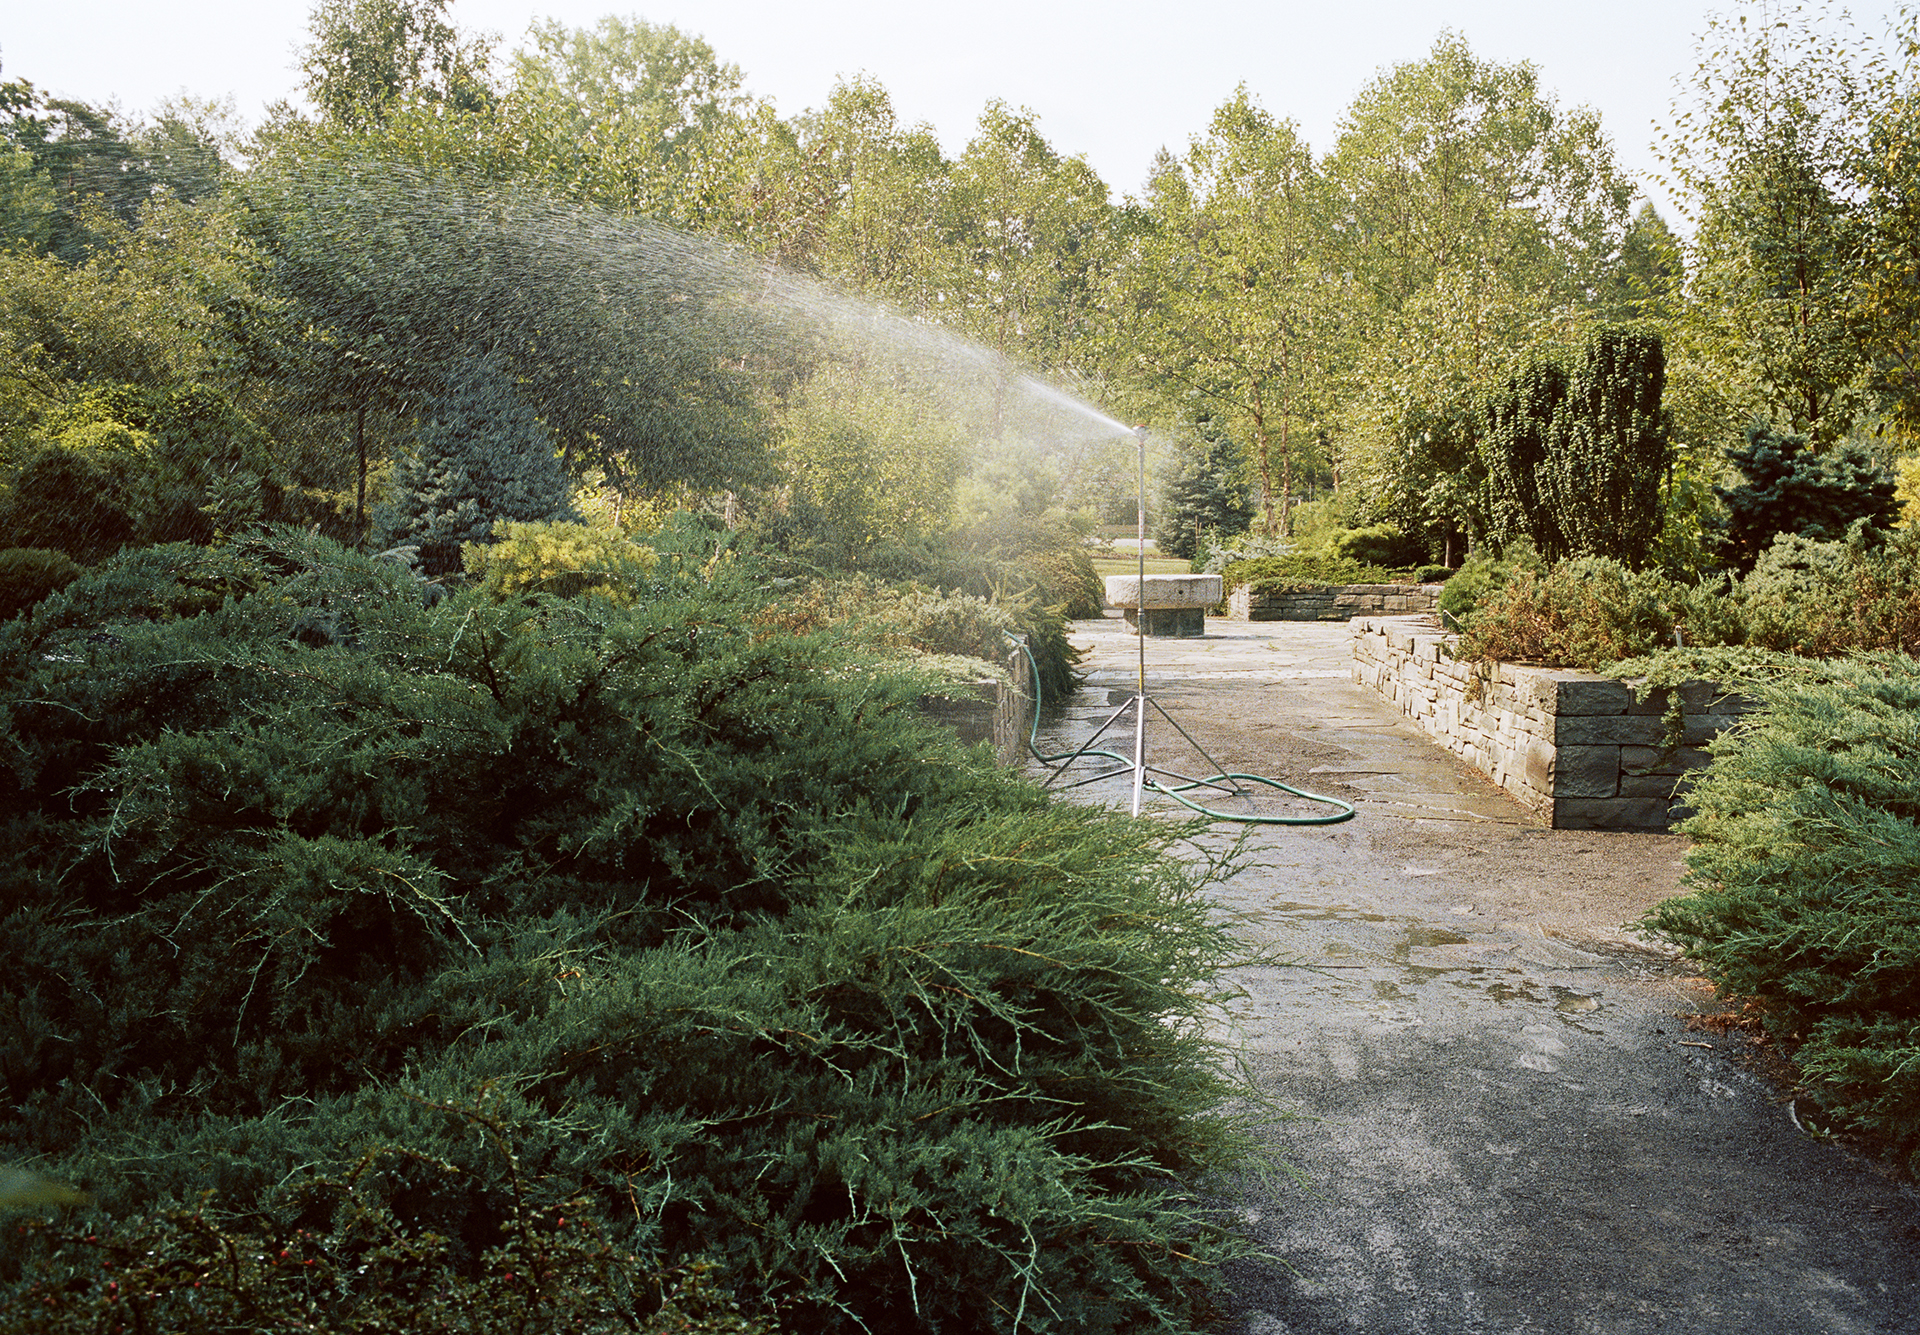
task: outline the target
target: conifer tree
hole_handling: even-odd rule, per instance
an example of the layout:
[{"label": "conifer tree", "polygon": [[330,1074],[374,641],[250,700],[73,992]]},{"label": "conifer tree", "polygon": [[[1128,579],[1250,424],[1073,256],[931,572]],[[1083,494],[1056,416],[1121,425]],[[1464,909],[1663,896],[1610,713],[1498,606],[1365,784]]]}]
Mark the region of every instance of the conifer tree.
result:
[{"label": "conifer tree", "polygon": [[1541,501],[1568,554],[1608,557],[1638,568],[1646,559],[1662,523],[1661,489],[1672,449],[1661,405],[1666,365],[1659,335],[1643,327],[1605,324],[1590,333],[1568,376],[1567,395],[1553,415],[1548,457],[1539,482]]},{"label": "conifer tree", "polygon": [[418,546],[421,566],[429,574],[443,574],[460,568],[460,544],[487,541],[496,521],[540,522],[577,519],[568,481],[556,457],[549,433],[498,371],[476,359],[455,370],[420,430],[418,453],[399,461],[392,498],[375,512],[375,547]]},{"label": "conifer tree", "polygon": [[1551,357],[1535,356],[1484,397],[1476,432],[1480,456],[1486,469],[1485,514],[1487,536],[1497,549],[1524,538],[1550,560],[1560,554],[1560,540],[1539,495],[1539,477],[1547,458],[1553,414],[1567,394],[1567,372]]},{"label": "conifer tree", "polygon": [[1197,448],[1182,453],[1163,487],[1162,502],[1153,534],[1160,552],[1180,558],[1192,558],[1199,548],[1202,530],[1224,535],[1244,533],[1255,514],[1245,476],[1245,459],[1239,446],[1214,424],[1203,423]]},{"label": "conifer tree", "polygon": [[1487,472],[1484,501],[1487,537],[1498,547],[1524,537],[1549,561],[1577,555],[1603,556],[1637,566],[1647,558],[1661,521],[1661,485],[1672,449],[1660,403],[1666,374],[1659,335],[1632,325],[1606,325],[1593,331],[1568,366],[1554,352],[1538,352],[1482,400],[1476,427],[1478,453]]}]

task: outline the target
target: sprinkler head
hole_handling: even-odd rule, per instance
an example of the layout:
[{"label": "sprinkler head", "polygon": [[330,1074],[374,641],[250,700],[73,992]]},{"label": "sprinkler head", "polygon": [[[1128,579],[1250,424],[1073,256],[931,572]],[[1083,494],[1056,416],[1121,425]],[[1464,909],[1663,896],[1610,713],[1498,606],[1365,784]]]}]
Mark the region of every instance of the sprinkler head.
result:
[{"label": "sprinkler head", "polygon": [[1139,424],[1132,428],[1131,434],[1140,442],[1144,444],[1148,435],[1148,427],[1144,424]]}]

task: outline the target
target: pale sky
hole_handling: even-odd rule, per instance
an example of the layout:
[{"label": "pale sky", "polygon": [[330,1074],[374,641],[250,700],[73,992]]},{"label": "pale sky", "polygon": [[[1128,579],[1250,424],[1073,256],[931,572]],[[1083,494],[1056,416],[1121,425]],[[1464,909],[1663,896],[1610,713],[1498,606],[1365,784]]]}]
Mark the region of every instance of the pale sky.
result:
[{"label": "pale sky", "polygon": [[[537,16],[585,27],[607,12],[635,16],[702,36],[785,116],[822,103],[838,78],[866,72],[885,84],[903,121],[931,123],[950,152],[961,149],[991,98],[1034,109],[1050,142],[1063,154],[1083,154],[1118,196],[1139,192],[1158,147],[1182,148],[1242,81],[1270,112],[1294,121],[1318,153],[1333,147],[1342,111],[1377,71],[1424,56],[1441,30],[1458,30],[1481,58],[1532,61],[1561,104],[1594,107],[1627,169],[1643,180],[1660,169],[1652,146],[1710,14],[1736,8],[1729,0],[1615,0],[1605,5],[1529,0],[1179,0],[1162,4],[995,0],[922,7],[909,0],[646,0],[635,8],[604,0],[453,0],[451,16],[463,28],[494,31],[511,50]],[[9,0],[0,18],[0,78],[22,78],[56,95],[117,104],[136,117],[169,95],[232,96],[249,124],[275,99],[297,97],[296,49],[306,37],[308,0],[91,0],[82,7],[43,0]],[[1878,35],[1893,4],[1869,0],[1851,7],[1861,27]],[[1677,224],[1664,192],[1648,181],[1641,189]]]}]

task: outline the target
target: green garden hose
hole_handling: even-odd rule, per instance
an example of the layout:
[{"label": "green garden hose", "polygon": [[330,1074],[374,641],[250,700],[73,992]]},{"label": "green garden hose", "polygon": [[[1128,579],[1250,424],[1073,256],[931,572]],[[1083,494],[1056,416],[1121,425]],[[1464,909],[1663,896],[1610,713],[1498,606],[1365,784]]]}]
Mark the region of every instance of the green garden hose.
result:
[{"label": "green garden hose", "polygon": [[[1214,819],[1245,824],[1306,826],[1329,825],[1351,820],[1357,813],[1354,806],[1339,799],[1303,790],[1269,777],[1233,772],[1221,772],[1207,778],[1176,785],[1163,784],[1150,777],[1143,777],[1141,786],[1169,797],[1192,810]],[[1191,800],[1182,794],[1200,788],[1217,787],[1226,780],[1256,783],[1313,802],[1337,809],[1330,814],[1313,816],[1281,816],[1222,812]],[[1132,769],[1133,760],[1109,750],[1095,749],[1049,754],[1037,747],[1040,708],[1042,704],[1039,666],[1029,646],[1022,640],[1009,636],[1027,657],[1034,694],[1034,712],[1027,743],[1031,755],[1049,769],[1083,757],[1105,758]]]}]

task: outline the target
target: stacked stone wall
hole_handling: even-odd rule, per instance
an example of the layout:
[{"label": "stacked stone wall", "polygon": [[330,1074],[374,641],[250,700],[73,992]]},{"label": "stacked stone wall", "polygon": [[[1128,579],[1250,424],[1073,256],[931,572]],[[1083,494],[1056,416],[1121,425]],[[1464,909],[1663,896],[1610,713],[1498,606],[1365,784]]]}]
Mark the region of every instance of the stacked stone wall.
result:
[{"label": "stacked stone wall", "polygon": [[1637,702],[1626,683],[1589,673],[1505,664],[1475,664],[1452,657],[1452,639],[1421,619],[1363,619],[1353,621],[1353,680],[1381,695],[1449,751],[1478,768],[1557,828],[1664,830],[1685,813],[1675,791],[1682,776],[1709,763],[1703,745],[1735,719],[1745,707],[1705,682],[1688,682],[1679,688],[1685,730],[1678,746],[1668,746],[1664,691]]},{"label": "stacked stone wall", "polygon": [[1347,620],[1360,616],[1380,617],[1434,613],[1442,585],[1372,584],[1368,585],[1306,585],[1288,592],[1255,594],[1251,586],[1240,586],[1229,598],[1229,618],[1246,621],[1296,621]]},{"label": "stacked stone wall", "polygon": [[954,730],[964,742],[990,741],[1001,763],[1016,767],[1024,762],[1036,702],[1032,666],[1024,648],[1015,647],[1004,663],[1008,680],[987,677],[954,687],[948,695],[922,697],[919,704],[922,715]]}]

